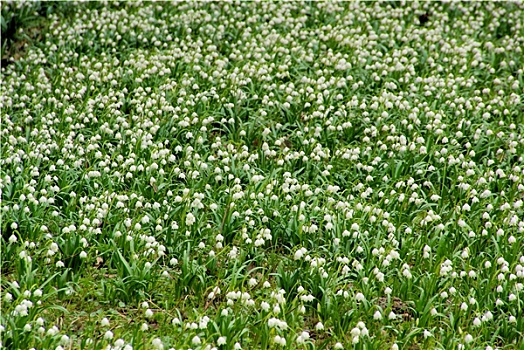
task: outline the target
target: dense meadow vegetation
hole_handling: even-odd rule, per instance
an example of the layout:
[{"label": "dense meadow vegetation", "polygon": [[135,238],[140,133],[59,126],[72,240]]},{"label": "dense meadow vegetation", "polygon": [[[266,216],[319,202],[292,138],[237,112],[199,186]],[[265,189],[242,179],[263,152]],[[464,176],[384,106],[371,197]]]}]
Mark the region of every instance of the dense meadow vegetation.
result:
[{"label": "dense meadow vegetation", "polygon": [[382,2],[256,2],[2,3],[1,134],[1,288],[0,347],[7,349],[444,349],[522,349],[524,345],[524,2]]}]

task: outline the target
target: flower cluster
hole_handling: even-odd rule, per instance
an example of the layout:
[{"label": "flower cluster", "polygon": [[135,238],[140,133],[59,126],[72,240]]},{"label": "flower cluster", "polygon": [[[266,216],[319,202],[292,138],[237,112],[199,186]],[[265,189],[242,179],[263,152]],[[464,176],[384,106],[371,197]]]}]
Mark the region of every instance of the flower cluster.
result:
[{"label": "flower cluster", "polygon": [[[39,40],[2,62],[0,190],[2,271],[0,337],[6,348],[202,349],[327,348],[513,348],[522,347],[524,292],[524,198],[523,3],[400,2],[227,2],[124,3],[68,3],[49,5]],[[1,10],[35,12],[34,2],[6,2]]]}]

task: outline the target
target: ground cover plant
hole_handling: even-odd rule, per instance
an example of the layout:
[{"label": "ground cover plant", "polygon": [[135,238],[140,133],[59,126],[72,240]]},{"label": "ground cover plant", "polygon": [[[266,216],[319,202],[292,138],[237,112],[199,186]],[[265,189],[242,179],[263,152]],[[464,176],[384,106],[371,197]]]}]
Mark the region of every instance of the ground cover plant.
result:
[{"label": "ground cover plant", "polygon": [[2,2],[2,22],[39,16],[38,36],[24,36],[24,25],[11,30],[11,47],[22,49],[2,61],[0,193],[1,197],[1,345],[7,349],[520,349],[524,348],[524,117],[523,90],[524,6],[522,2],[383,2],[194,2],[64,3],[44,6],[46,16],[39,15],[42,3]]}]

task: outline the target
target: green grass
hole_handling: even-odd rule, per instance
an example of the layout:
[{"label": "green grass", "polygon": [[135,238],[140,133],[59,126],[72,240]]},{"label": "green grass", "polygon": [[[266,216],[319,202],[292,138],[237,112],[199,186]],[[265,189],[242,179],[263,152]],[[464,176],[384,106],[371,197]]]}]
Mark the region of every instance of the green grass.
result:
[{"label": "green grass", "polygon": [[524,336],[524,137],[523,68],[524,20],[522,3],[285,2],[197,3],[11,3],[2,3],[1,159],[0,164],[1,212],[1,345],[12,349],[522,349]]}]

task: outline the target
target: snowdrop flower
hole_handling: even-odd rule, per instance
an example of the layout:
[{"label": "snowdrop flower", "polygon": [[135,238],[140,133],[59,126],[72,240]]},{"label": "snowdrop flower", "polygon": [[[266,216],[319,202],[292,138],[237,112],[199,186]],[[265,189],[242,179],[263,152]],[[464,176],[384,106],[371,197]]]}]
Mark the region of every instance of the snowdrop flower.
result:
[{"label": "snowdrop flower", "polygon": [[313,295],[309,294],[308,295],[304,295],[300,296],[300,300],[304,301],[305,302],[311,302],[315,299]]},{"label": "snowdrop flower", "polygon": [[220,337],[219,337],[217,341],[217,345],[222,346],[220,345],[225,345],[226,343],[226,337],[222,336]]},{"label": "snowdrop flower", "polygon": [[283,330],[287,329],[288,326],[287,323],[276,318],[270,318],[268,321],[268,325],[270,328],[274,328],[275,327],[280,329]]},{"label": "snowdrop flower", "polygon": [[306,309],[304,305],[300,305],[298,308],[298,312],[302,314],[304,314],[306,311]]},{"label": "snowdrop flower", "polygon": [[160,338],[155,338],[152,340],[152,344],[155,349],[160,350],[164,349],[164,346]]},{"label": "snowdrop flower", "polygon": [[350,331],[350,332],[353,337],[358,336],[362,333],[361,332],[360,328],[356,327],[354,328]]},{"label": "snowdrop flower", "polygon": [[377,310],[373,315],[373,318],[376,320],[380,320],[382,319],[382,315],[380,311]]},{"label": "snowdrop flower", "polygon": [[47,335],[52,336],[56,335],[57,333],[58,335],[59,330],[56,326],[52,326],[52,327],[48,329],[47,334]]},{"label": "snowdrop flower", "polygon": [[188,226],[192,226],[196,221],[196,219],[194,215],[190,212],[188,213],[187,213],[185,221],[187,227]]},{"label": "snowdrop flower", "polygon": [[308,332],[304,331],[297,337],[297,343],[299,344],[303,344],[304,342],[310,338],[310,336]]},{"label": "snowdrop flower", "polygon": [[284,346],[286,345],[286,339],[283,337],[279,337],[281,336],[277,335],[274,337],[274,341],[277,345]]},{"label": "snowdrop flower", "polygon": [[60,340],[61,344],[65,345],[69,343],[70,342],[70,338],[66,335],[63,335]]}]

